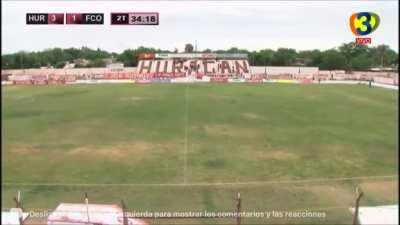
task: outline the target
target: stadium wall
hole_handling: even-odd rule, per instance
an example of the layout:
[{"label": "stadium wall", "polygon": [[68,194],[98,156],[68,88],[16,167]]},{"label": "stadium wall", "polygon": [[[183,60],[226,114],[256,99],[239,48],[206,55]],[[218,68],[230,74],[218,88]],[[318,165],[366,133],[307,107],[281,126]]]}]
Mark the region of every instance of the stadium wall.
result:
[{"label": "stadium wall", "polygon": [[[139,67],[125,67],[119,71],[114,71],[109,68],[83,68],[61,69],[55,69],[51,68],[47,69],[26,69],[6,70],[2,70],[2,77],[7,74],[10,75],[48,75],[52,74],[57,75],[74,75],[95,74],[99,74],[113,72],[130,72],[134,73],[138,72],[147,73],[152,73],[156,72],[157,62],[153,61],[150,69],[144,68],[142,66],[148,67],[148,61],[139,63]],[[230,68],[229,70],[226,66],[223,72],[220,68],[222,74],[234,73],[236,71],[242,72],[245,74],[264,74],[265,72],[269,75],[298,74],[315,75],[319,73],[318,67],[278,67],[268,66],[264,67],[260,66],[252,66],[251,68],[246,60],[225,60],[226,65]],[[207,72],[210,76],[213,69],[218,73],[218,62],[213,64],[207,64]],[[172,61],[166,60],[164,61],[168,61],[166,72],[173,73]],[[206,72],[203,63],[197,62],[200,67],[198,72],[202,73]],[[159,71],[164,68],[166,62],[162,61],[159,66]],[[190,67],[190,61],[183,65]],[[178,66],[175,72],[180,71]]]},{"label": "stadium wall", "polygon": [[[398,73],[390,72],[355,71],[351,73],[345,73],[345,71],[335,70],[330,71],[320,70],[316,67],[249,67],[247,60],[240,59],[236,60],[214,60],[214,64],[207,62],[207,69],[201,60],[193,64],[193,60],[189,60],[185,63],[173,66],[173,61],[168,60],[156,60],[152,61],[151,65],[147,62],[139,63],[139,68],[133,67],[124,67],[117,70],[110,68],[84,68],[62,69],[32,69],[2,70],[2,84],[46,84],[81,83],[119,83],[123,82],[130,83],[149,83],[153,82],[164,83],[206,82],[225,83],[240,82],[259,83],[263,82],[280,83],[307,83],[325,81],[344,81],[348,80],[365,81],[372,81],[378,84],[393,85],[398,86]],[[188,69],[184,70],[185,67],[194,69],[194,64],[199,66],[198,72]],[[165,68],[165,70],[160,72],[160,68]],[[212,69],[216,69],[216,73]]]}]

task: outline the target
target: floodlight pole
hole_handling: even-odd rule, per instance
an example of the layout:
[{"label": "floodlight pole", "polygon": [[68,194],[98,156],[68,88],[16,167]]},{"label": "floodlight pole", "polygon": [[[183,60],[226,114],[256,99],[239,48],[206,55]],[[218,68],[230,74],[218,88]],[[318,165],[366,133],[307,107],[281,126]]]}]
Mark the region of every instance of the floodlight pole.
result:
[{"label": "floodlight pole", "polygon": [[22,210],[21,195],[19,190],[17,193],[17,195],[18,196],[14,197],[14,201],[16,204],[16,208],[21,208]]},{"label": "floodlight pole", "polygon": [[121,200],[121,204],[123,213],[123,225],[128,225],[128,219],[126,215],[126,206],[123,200]]},{"label": "floodlight pole", "polygon": [[237,215],[236,219],[237,225],[241,225],[241,214],[240,216],[241,210],[241,197],[239,191],[237,194]]},{"label": "floodlight pole", "polygon": [[355,209],[353,217],[353,223],[351,224],[356,225],[358,224],[358,218],[359,204],[360,200],[363,195],[363,193],[359,187],[357,187],[356,190],[356,194]]},{"label": "floodlight pole", "polygon": [[85,201],[87,213],[87,222],[90,223],[89,210],[89,204],[87,192],[85,192]]},{"label": "floodlight pole", "polygon": [[17,195],[18,196],[14,197],[14,200],[16,204],[16,208],[18,209],[18,218],[21,225],[23,225],[23,218],[22,209],[21,198],[21,194],[19,190],[18,189]]}]

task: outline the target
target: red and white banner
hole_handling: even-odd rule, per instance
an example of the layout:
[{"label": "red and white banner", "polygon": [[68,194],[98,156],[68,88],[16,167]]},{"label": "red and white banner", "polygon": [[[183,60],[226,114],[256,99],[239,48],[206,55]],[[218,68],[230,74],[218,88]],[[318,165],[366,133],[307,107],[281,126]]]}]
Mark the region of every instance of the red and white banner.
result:
[{"label": "red and white banner", "polygon": [[228,83],[228,78],[226,77],[211,77],[210,80],[210,82],[215,83]]},{"label": "red and white banner", "polygon": [[152,59],[154,59],[156,55],[154,55],[156,54],[151,52],[148,52],[144,53],[140,53],[138,57],[139,60]]},{"label": "red and white banner", "polygon": [[393,78],[383,77],[374,77],[373,80],[374,78],[374,82],[384,84],[395,85],[395,80]]},{"label": "red and white banner", "polygon": [[313,83],[313,80],[311,79],[300,79],[299,82],[301,84],[309,84]]},{"label": "red and white banner", "polygon": [[135,83],[140,84],[147,84],[151,83],[151,80],[147,79],[135,79],[135,81],[134,79]]},{"label": "red and white banner", "polygon": [[231,60],[199,59],[170,59],[168,60],[140,60],[138,64],[137,73],[142,74],[157,74],[161,73],[165,74],[172,73],[172,74],[193,75],[200,73],[210,76],[222,75],[231,76],[235,74],[244,76],[245,75],[250,75],[250,68],[248,60]]},{"label": "red and white banner", "polygon": [[131,79],[133,78],[133,74],[132,73],[124,72],[119,72],[117,73],[108,73],[104,74],[103,79],[110,80],[127,79]]}]

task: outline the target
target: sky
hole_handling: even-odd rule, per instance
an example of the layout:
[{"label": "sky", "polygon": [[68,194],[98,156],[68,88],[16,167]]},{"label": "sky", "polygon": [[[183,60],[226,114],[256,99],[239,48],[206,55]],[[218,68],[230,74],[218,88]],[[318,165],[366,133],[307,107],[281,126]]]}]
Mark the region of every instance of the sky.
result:
[{"label": "sky", "polygon": [[[252,51],[269,48],[275,50],[280,47],[291,48],[298,50],[308,50],[315,49],[326,50],[355,40],[348,23],[349,18],[352,13],[365,11],[374,12],[380,16],[381,22],[376,31],[369,35],[372,39],[372,46],[383,44],[388,45],[398,53],[398,6],[398,1],[284,1],[280,2],[270,1],[175,1],[171,2],[163,1],[37,1],[30,1],[2,1],[2,55],[19,51],[37,51],[57,47],[65,48],[86,46],[119,53],[126,49],[141,46],[153,47],[168,50],[173,50],[177,48],[182,51],[186,43],[197,43],[198,50],[211,49],[227,49],[231,47],[245,48]],[[105,13],[105,25],[26,25],[26,13],[68,13]],[[160,24],[156,26],[110,26],[110,12],[160,12]]]}]

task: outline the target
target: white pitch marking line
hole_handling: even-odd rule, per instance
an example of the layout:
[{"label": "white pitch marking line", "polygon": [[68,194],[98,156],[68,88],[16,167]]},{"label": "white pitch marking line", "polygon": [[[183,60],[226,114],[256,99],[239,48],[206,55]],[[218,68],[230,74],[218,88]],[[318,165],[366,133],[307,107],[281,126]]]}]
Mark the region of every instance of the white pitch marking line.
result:
[{"label": "white pitch marking line", "polygon": [[371,176],[351,177],[329,178],[310,179],[296,180],[259,181],[241,182],[224,182],[208,183],[204,182],[194,183],[146,183],[142,184],[138,183],[108,183],[110,184],[104,183],[50,183],[23,183],[3,182],[2,185],[9,186],[13,185],[16,186],[219,186],[254,185],[282,184],[310,183],[327,182],[337,181],[358,180],[372,180],[377,179],[398,178],[400,175],[388,175],[384,176]]},{"label": "white pitch marking line", "polygon": [[188,83],[185,88],[185,135],[184,148],[183,159],[184,157],[183,174],[183,183],[186,184],[187,182],[186,176],[187,164],[187,159],[188,141],[188,122],[189,118],[188,113]]}]

